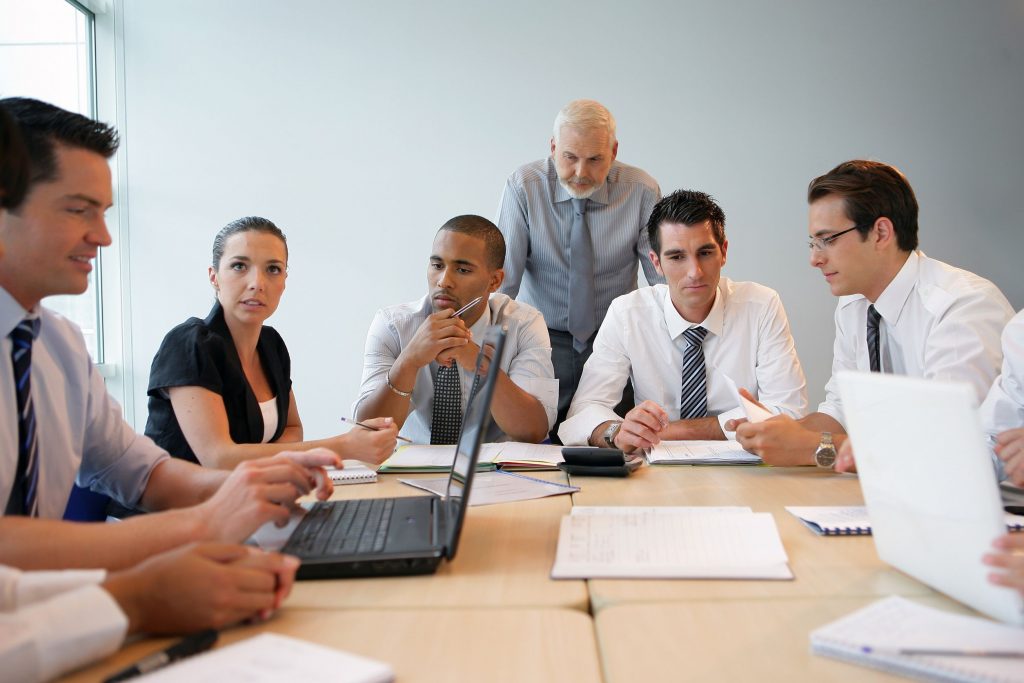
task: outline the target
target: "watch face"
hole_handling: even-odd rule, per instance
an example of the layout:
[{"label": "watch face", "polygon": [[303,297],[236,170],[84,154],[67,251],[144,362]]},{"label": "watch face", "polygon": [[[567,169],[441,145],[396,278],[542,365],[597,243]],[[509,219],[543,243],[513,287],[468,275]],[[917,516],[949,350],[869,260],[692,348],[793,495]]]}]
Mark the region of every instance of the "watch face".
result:
[{"label": "watch face", "polygon": [[836,458],[836,451],[834,447],[828,446],[820,446],[815,453],[815,461],[817,466],[825,468],[833,468]]}]

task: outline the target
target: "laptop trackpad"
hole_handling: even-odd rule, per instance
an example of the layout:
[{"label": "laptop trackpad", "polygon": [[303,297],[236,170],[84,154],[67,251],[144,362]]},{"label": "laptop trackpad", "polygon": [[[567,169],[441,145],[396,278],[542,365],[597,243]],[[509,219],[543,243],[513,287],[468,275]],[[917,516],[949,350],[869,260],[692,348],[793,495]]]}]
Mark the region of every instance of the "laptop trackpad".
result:
[{"label": "laptop trackpad", "polygon": [[431,516],[437,512],[434,508],[438,499],[433,496],[414,496],[395,498],[387,540],[384,552],[398,552],[429,549],[440,546],[440,540],[434,538],[434,522]]}]

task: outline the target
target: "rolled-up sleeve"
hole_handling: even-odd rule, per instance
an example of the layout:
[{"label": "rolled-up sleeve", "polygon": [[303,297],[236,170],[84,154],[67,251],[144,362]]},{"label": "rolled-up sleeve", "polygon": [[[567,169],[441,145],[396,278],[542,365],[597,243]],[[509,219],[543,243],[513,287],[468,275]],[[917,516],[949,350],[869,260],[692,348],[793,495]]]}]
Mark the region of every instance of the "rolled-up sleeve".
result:
[{"label": "rolled-up sleeve", "polygon": [[558,381],[555,377],[551,357],[551,347],[549,334],[543,316],[535,311],[520,324],[518,353],[512,360],[507,373],[512,382],[537,399],[545,410],[549,431],[554,424],[557,414],[558,390]]},{"label": "rolled-up sleeve", "polygon": [[34,682],[48,680],[116,651],[124,640],[128,626],[127,618],[113,598],[99,586],[107,574],[102,570],[35,572],[23,572],[0,566],[0,670],[5,680]]},{"label": "rolled-up sleeve", "polygon": [[360,404],[380,387],[385,385],[387,374],[396,361],[401,351],[401,343],[396,329],[386,318],[383,311],[378,311],[370,325],[364,348],[364,363],[359,393],[352,407],[352,415],[357,415]]}]

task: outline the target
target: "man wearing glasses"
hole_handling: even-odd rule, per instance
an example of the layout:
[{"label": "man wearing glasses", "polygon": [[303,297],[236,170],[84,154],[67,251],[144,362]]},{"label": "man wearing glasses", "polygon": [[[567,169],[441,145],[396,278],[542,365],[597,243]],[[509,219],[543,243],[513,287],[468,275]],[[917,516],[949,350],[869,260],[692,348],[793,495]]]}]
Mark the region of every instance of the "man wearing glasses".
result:
[{"label": "man wearing glasses", "polygon": [[843,409],[834,375],[843,370],[873,371],[968,383],[974,387],[980,403],[1000,371],[1000,333],[1014,312],[1004,295],[990,282],[974,274],[930,258],[918,250],[918,205],[912,188],[900,170],[878,161],[854,160],[843,163],[809,183],[810,264],[822,272],[833,294],[840,298],[835,315],[836,332],[832,377],[826,386],[826,397],[816,412],[798,421],[782,415],[754,425],[738,419],[726,427],[735,427],[740,444],[774,466],[813,465],[832,468],[838,448],[845,439]]}]

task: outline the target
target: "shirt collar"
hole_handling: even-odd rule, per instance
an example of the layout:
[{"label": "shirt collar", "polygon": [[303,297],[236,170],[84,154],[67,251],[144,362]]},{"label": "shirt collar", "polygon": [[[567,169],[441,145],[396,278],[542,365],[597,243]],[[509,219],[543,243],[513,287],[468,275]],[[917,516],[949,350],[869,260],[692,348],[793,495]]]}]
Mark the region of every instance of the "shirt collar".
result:
[{"label": "shirt collar", "polygon": [[0,336],[6,338],[22,320],[28,317],[39,317],[41,308],[38,304],[30,310],[26,311],[13,297],[5,288],[0,287]]},{"label": "shirt collar", "polygon": [[671,299],[670,291],[666,288],[663,310],[670,338],[675,339],[689,328],[698,326],[703,327],[711,334],[721,336],[724,328],[724,314],[725,298],[722,280],[716,289],[715,300],[711,309],[705,320],[699,323],[692,323],[684,319],[676,309]]},{"label": "shirt collar", "polygon": [[874,303],[875,308],[885,321],[891,324],[897,324],[901,314],[917,282],[920,268],[920,255],[918,251],[913,251],[897,274]]}]

